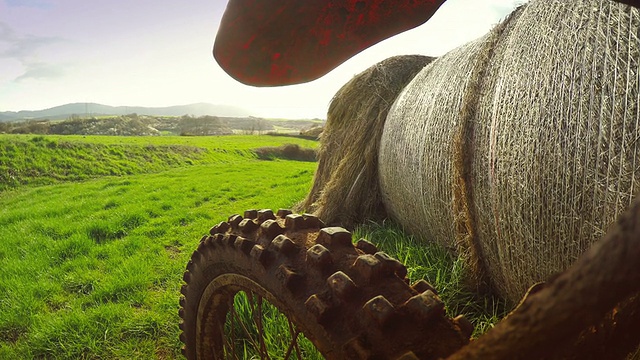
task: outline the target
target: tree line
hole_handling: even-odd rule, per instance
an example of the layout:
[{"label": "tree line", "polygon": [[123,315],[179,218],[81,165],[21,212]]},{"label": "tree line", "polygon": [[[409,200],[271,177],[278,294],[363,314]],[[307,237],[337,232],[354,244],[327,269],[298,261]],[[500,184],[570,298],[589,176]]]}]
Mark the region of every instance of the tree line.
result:
[{"label": "tree line", "polygon": [[43,119],[12,122],[0,122],[0,133],[29,134],[86,135],[148,136],[167,134],[180,135],[222,135],[234,133],[227,121],[215,116],[203,116],[197,117],[186,115],[179,117],[166,117],[139,115],[134,113],[120,116],[88,117],[83,117],[74,114],[64,120],[58,121]]}]

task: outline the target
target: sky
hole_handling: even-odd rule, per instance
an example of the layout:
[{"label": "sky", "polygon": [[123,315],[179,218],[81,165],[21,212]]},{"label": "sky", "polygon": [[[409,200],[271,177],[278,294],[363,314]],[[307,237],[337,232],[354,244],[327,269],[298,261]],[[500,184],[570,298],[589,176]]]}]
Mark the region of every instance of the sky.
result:
[{"label": "sky", "polygon": [[39,110],[69,103],[90,102],[114,106],[139,106],[160,107],[201,102],[242,107],[252,115],[269,118],[325,118],[329,102],[337,90],[352,77],[379,61],[395,55],[412,54],[439,56],[458,46],[483,35],[515,8],[527,0],[448,0],[426,24],[379,43],[357,55],[320,79],[304,84],[281,87],[259,88],[241,84],[226,74],[214,60],[211,52],[217,29],[226,5],[226,0],[194,0],[186,1],[164,0],[0,0],[0,111]]}]

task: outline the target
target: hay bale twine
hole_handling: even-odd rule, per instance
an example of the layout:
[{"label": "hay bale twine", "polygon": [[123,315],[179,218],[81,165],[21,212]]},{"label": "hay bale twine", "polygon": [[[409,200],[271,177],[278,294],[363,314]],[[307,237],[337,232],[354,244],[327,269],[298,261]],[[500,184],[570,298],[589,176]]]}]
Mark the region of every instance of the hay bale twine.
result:
[{"label": "hay bale twine", "polygon": [[322,141],[318,153],[318,168],[315,174],[313,187],[306,199],[298,206],[298,210],[312,211],[327,223],[337,223],[346,226],[367,218],[380,218],[384,213],[378,182],[378,170],[377,165],[380,139],[387,114],[396,97],[411,79],[434,58],[418,55],[391,57],[358,74],[341,88],[332,99],[328,110],[327,121],[322,134]]},{"label": "hay bale twine", "polygon": [[529,286],[567,268],[595,241],[630,203],[640,184],[640,96],[640,17],[638,9],[607,0],[534,0],[520,8],[487,35],[450,52],[425,67],[401,93],[389,113],[382,136],[379,161],[382,196],[388,213],[413,233],[455,249],[465,255],[471,271],[476,274],[478,283],[488,283],[506,298],[517,301]]}]

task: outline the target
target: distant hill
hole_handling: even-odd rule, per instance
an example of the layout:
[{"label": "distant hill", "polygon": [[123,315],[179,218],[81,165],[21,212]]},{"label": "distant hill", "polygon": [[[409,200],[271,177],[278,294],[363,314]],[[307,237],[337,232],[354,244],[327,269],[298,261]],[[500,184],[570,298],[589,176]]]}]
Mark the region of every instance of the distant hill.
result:
[{"label": "distant hill", "polygon": [[186,115],[201,116],[208,115],[226,117],[246,117],[252,115],[246,110],[238,107],[223,105],[216,105],[205,103],[199,103],[184,105],[164,107],[152,107],[120,106],[116,107],[94,103],[73,103],[54,107],[49,109],[30,111],[27,110],[15,112],[0,112],[0,122],[5,121],[9,121],[35,119],[47,119],[51,120],[68,119],[71,115],[88,116],[123,115],[135,113],[140,115],[161,116],[179,116]]}]

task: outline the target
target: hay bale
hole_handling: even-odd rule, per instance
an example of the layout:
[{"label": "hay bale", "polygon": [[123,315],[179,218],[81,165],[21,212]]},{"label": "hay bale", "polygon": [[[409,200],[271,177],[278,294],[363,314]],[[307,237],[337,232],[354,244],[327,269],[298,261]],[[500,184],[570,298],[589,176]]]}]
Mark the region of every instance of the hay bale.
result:
[{"label": "hay bale", "polygon": [[330,104],[318,154],[319,162],[311,192],[298,208],[311,211],[328,223],[340,222],[343,226],[368,218],[379,218],[384,214],[378,184],[377,155],[379,151],[379,143],[386,116],[395,98],[411,79],[434,58],[416,55],[392,57],[377,64],[354,77],[337,92]]},{"label": "hay bale", "polygon": [[630,203],[639,186],[640,170],[640,39],[640,15],[638,9],[606,0],[555,1],[532,0],[485,36],[450,52],[425,67],[399,96],[389,113],[383,132],[379,159],[381,189],[386,210],[411,232],[461,252],[480,282],[488,283],[506,298],[517,301],[530,285],[565,269],[596,240]]},{"label": "hay bale", "polygon": [[316,139],[320,139],[322,133],[324,129],[324,127],[319,125],[315,125],[310,128],[306,129],[300,131],[300,135],[304,137],[312,138]]}]

